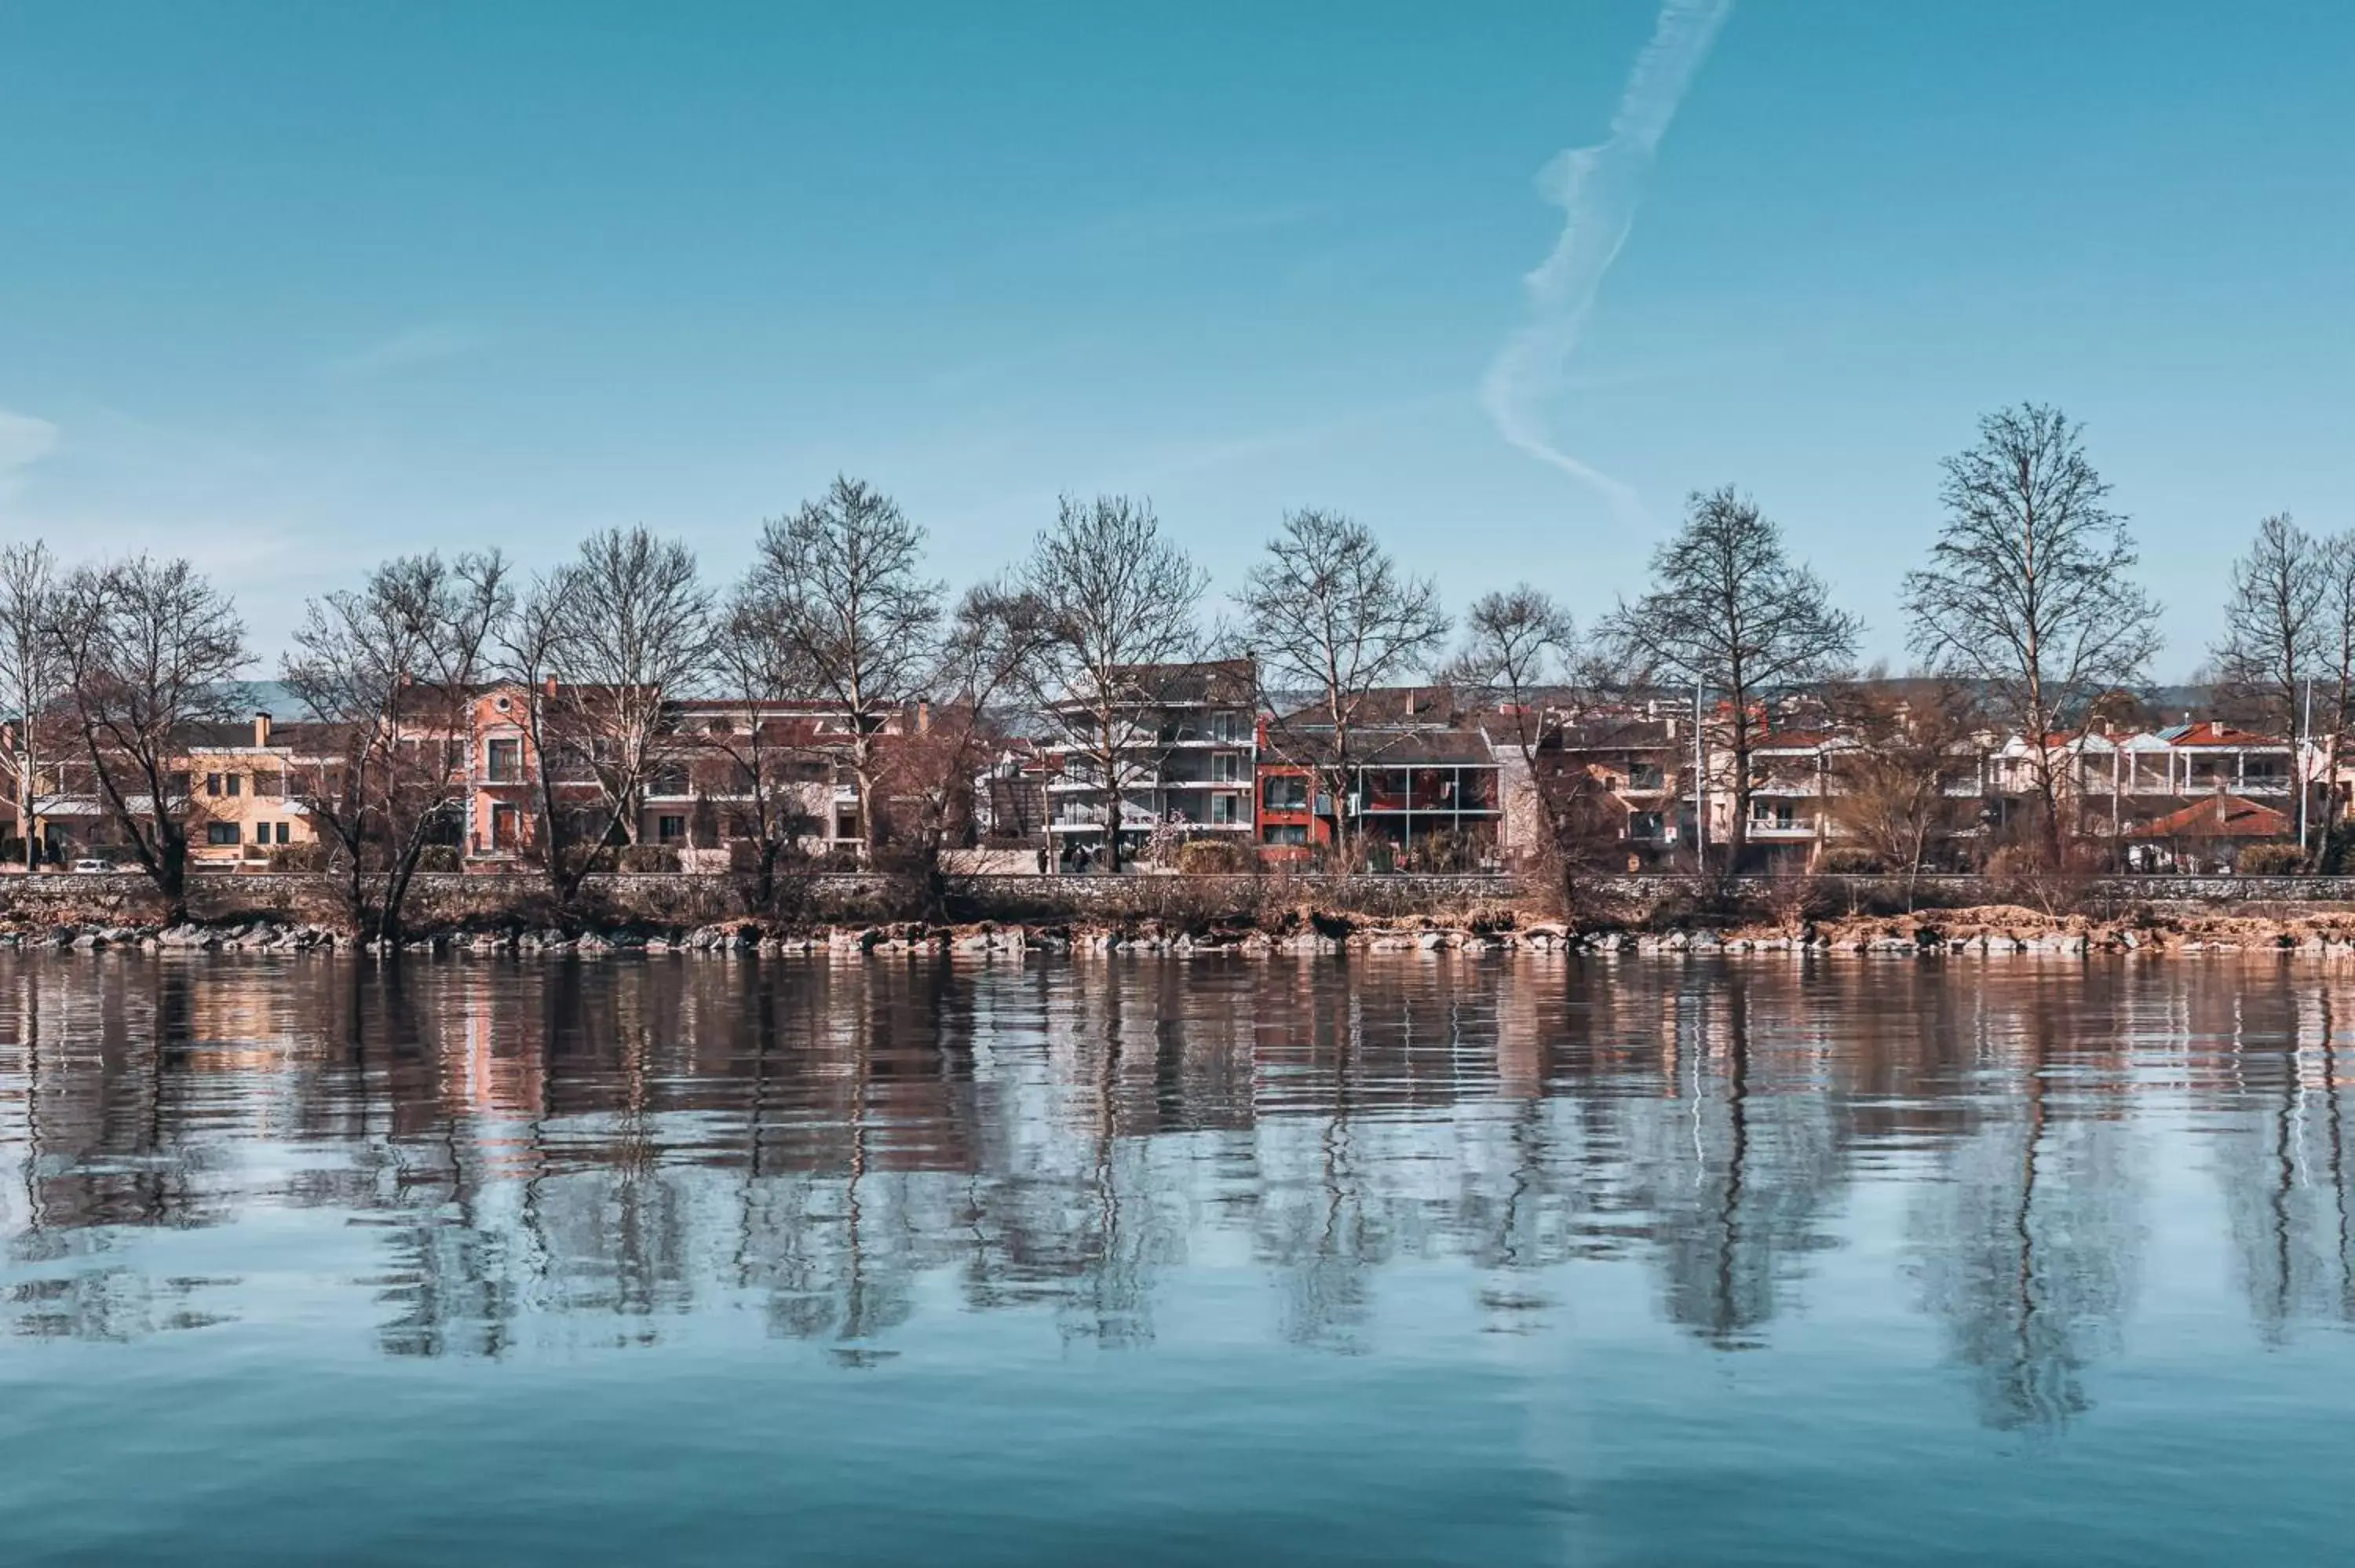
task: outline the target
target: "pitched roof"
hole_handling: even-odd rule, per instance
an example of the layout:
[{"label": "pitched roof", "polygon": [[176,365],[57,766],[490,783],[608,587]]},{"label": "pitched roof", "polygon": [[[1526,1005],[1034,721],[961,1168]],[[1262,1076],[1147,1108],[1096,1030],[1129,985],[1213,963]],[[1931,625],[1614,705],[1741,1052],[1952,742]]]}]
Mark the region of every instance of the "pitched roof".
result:
[{"label": "pitched roof", "polygon": [[2219,793],[2136,828],[2126,836],[2137,839],[2200,838],[2269,839],[2286,836],[2292,830],[2289,817],[2278,810],[2228,794]]},{"label": "pitched roof", "polygon": [[[1359,697],[1352,724],[1360,726],[1426,726],[1450,728],[1467,716],[1452,689],[1441,683],[1369,688]],[[1329,709],[1312,702],[1284,715],[1282,722],[1297,726],[1330,726]]]},{"label": "pitched roof", "polygon": [[2290,744],[2285,740],[2236,728],[2218,721],[2204,720],[2162,729],[2158,733],[2161,738],[2176,747],[2284,747]]},{"label": "pitched roof", "polygon": [[1114,672],[1116,680],[1135,689],[1135,700],[1155,703],[1221,703],[1243,705],[1255,701],[1257,686],[1257,666],[1251,658],[1119,666]]}]

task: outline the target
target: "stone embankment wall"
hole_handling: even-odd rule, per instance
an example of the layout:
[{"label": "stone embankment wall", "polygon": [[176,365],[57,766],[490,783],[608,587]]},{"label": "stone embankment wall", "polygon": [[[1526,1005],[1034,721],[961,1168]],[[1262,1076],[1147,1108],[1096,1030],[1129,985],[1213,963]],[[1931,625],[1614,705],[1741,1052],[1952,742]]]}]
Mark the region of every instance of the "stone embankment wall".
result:
[{"label": "stone embankment wall", "polygon": [[[1554,893],[1498,877],[997,876],[960,879],[951,889],[950,924],[915,924],[910,887],[886,876],[828,874],[787,880],[773,909],[755,915],[750,887],[733,877],[663,874],[593,876],[570,911],[557,911],[538,877],[432,874],[417,879],[405,921],[420,944],[531,950],[609,950],[617,947],[872,951],[1082,949],[1299,951],[1504,948],[1671,951],[1869,950],[1888,952],[2159,950],[2203,946],[2329,948],[2355,944],[2355,878],[2136,878],[2083,883],[2023,905],[2019,892],[1976,879],[1928,878],[1908,891],[1874,878],[1765,879],[1615,878],[1582,885],[1576,919],[1561,920]],[[206,874],[191,878],[187,922],[166,930],[165,909],[143,877],[121,876],[0,877],[0,940],[11,945],[211,947],[343,945],[350,938],[341,885],[319,874]],[[1899,915],[1909,891],[1917,909]]]}]

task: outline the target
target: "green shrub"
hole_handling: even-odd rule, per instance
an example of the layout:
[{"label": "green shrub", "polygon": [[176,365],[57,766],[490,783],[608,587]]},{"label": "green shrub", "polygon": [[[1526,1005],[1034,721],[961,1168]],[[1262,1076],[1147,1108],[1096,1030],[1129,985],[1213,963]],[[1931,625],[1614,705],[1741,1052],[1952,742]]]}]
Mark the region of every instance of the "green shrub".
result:
[{"label": "green shrub", "polygon": [[421,849],[417,863],[417,870],[422,873],[454,873],[461,870],[461,857],[457,846],[445,844],[430,844]]},{"label": "green shrub", "polygon": [[1873,875],[1881,874],[1884,869],[1878,856],[1868,850],[1856,846],[1842,845],[1827,849],[1820,860],[1817,869],[1821,874],[1849,875]]}]

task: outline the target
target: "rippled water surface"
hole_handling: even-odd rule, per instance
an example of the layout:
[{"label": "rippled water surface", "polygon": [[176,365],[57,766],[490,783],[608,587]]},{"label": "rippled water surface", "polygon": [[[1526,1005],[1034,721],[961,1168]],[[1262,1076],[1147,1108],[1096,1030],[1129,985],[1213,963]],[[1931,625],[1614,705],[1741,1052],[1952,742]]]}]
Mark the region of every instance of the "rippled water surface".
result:
[{"label": "rippled water surface", "polygon": [[0,1560],[85,1563],[2336,1563],[2353,1553],[2355,973],[2306,962],[1953,965],[1460,959],[873,965],[699,958],[591,963],[0,955]]}]

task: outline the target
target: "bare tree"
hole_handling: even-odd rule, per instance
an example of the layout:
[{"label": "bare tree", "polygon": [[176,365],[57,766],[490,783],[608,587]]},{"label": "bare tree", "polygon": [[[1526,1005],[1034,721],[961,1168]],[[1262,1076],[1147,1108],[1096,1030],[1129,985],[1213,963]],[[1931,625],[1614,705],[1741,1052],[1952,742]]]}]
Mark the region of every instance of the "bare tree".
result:
[{"label": "bare tree", "polygon": [[930,688],[929,721],[915,734],[890,741],[882,805],[894,815],[893,836],[905,866],[915,879],[927,917],[946,918],[952,883],[947,872],[947,851],[970,839],[975,780],[1007,738],[1002,708],[1008,699],[1038,685],[1038,667],[1050,647],[1050,624],[1036,596],[1001,584],[985,584],[967,590],[944,632]]},{"label": "bare tree", "polygon": [[[1337,802],[1345,799],[1363,762],[1362,723],[1370,692],[1420,669],[1443,645],[1450,627],[1431,581],[1404,577],[1368,528],[1341,514],[1311,509],[1290,513],[1237,597],[1264,687],[1280,686],[1316,693],[1317,724],[1303,727],[1315,735],[1290,761],[1316,769],[1326,791]],[[1336,811],[1337,847],[1345,864],[1353,862],[1347,811]]]},{"label": "bare tree", "polygon": [[[361,587],[311,600],[281,676],[320,728],[319,763],[291,781],[311,820],[340,851],[351,913],[362,930],[390,945],[399,941],[404,902],[429,842],[449,826],[464,789],[474,699],[488,671],[494,641],[514,607],[508,564],[495,551],[445,560],[434,553],[394,558],[373,569]],[[371,897],[371,874],[381,874],[380,892]]]},{"label": "bare tree", "polygon": [[843,709],[850,730],[850,762],[858,786],[859,837],[870,854],[879,842],[875,807],[877,738],[920,693],[935,662],[943,587],[922,573],[925,533],[887,495],[857,480],[837,476],[823,498],[805,503],[793,516],[766,524],[744,592],[773,621],[774,634],[792,651],[819,694]]},{"label": "bare tree", "polygon": [[144,556],[109,567],[78,568],[62,583],[50,622],[51,641],[62,672],[72,728],[101,806],[176,919],[185,916],[190,791],[178,762],[186,755],[186,726],[226,717],[237,705],[236,677],[247,661],[243,626],[229,600],[183,558],[161,561]]},{"label": "bare tree", "polygon": [[2322,587],[2317,617],[2319,671],[2323,686],[2318,721],[2323,727],[2321,766],[2323,821],[2322,854],[2335,858],[2333,832],[2342,806],[2337,782],[2348,755],[2350,731],[2355,731],[2355,531],[2331,535],[2321,546],[2318,574]]},{"label": "bare tree", "polygon": [[1873,681],[1835,701],[1833,706],[1850,741],[1829,759],[1829,814],[1833,823],[1872,855],[1885,871],[1905,876],[1909,910],[1934,843],[1958,826],[1966,809],[1976,815],[1977,799],[1957,794],[1956,787],[1973,779],[1979,760],[1974,722],[1961,694],[1950,685],[1921,700],[1891,697],[1886,687]]},{"label": "bare tree", "polygon": [[1208,579],[1178,543],[1163,535],[1148,501],[1103,494],[1089,502],[1064,496],[1056,523],[1040,535],[1016,587],[1034,599],[1043,630],[1037,674],[1046,713],[1104,799],[1107,865],[1118,870],[1124,800],[1128,790],[1146,781],[1155,737],[1140,732],[1135,715],[1158,697],[1160,685],[1200,662],[1202,638],[1196,618]]},{"label": "bare tree", "polygon": [[1627,661],[1684,686],[1707,687],[1727,705],[1723,729],[1731,759],[1732,823],[1726,841],[1728,871],[1740,871],[1745,847],[1753,784],[1752,756],[1769,727],[1764,703],[1778,694],[1825,678],[1852,658],[1861,625],[1857,618],[1834,607],[1823,580],[1786,554],[1779,528],[1748,498],[1729,487],[1691,496],[1686,524],[1652,556],[1652,588],[1633,604],[1622,603],[1605,631]]},{"label": "bare tree", "polygon": [[1905,596],[1914,652],[1936,671],[1978,688],[1991,715],[2018,731],[2029,751],[2048,866],[2062,868],[2066,858],[2055,732],[2082,720],[2087,705],[2102,690],[2137,679],[2160,643],[2158,606],[2129,577],[2139,559],[2122,516],[2108,508],[2109,489],[2084,454],[2081,428],[2051,406],[2023,405],[1982,418],[1976,445],[1945,461],[1941,498],[1947,515],[1926,568],[1907,574]]},{"label": "bare tree", "polygon": [[2221,687],[2253,706],[2261,726],[2274,734],[2294,736],[2299,733],[2299,687],[2323,660],[2326,627],[2323,610],[2328,583],[2325,546],[2281,514],[2263,518],[2248,552],[2233,563],[2223,639],[2213,651]]},{"label": "bare tree", "polygon": [[1598,866],[1625,818],[1613,824],[1609,800],[1584,768],[1549,774],[1540,755],[1547,740],[1587,705],[1576,694],[1594,675],[1569,611],[1542,591],[1521,583],[1476,599],[1465,615],[1465,644],[1444,675],[1449,683],[1495,710],[1486,726],[1501,735],[1518,760],[1540,833],[1539,858],[1558,878],[1567,913],[1576,914],[1581,878]]},{"label": "bare tree", "polygon": [[0,710],[11,726],[11,740],[5,758],[16,806],[26,871],[36,869],[40,847],[36,832],[36,807],[46,738],[62,690],[61,668],[50,630],[59,587],[54,560],[44,542],[12,544],[0,552]]},{"label": "bare tree", "polygon": [[695,555],[682,543],[658,539],[642,526],[591,535],[570,567],[550,654],[559,681],[547,699],[554,710],[559,752],[575,779],[592,787],[600,808],[591,842],[637,842],[644,795],[656,773],[683,755],[683,739],[671,721],[670,700],[693,694],[708,673],[711,634],[711,597],[699,579]]},{"label": "bare tree", "polygon": [[520,599],[499,642],[498,676],[517,689],[514,715],[532,760],[530,783],[535,800],[529,842],[559,905],[570,904],[591,868],[602,834],[583,826],[575,786],[581,782],[570,758],[585,740],[568,728],[569,711],[556,702],[557,671],[566,632],[576,615],[577,568],[569,563],[538,576]]},{"label": "bare tree", "polygon": [[810,676],[794,641],[786,635],[765,596],[746,587],[736,591],[719,618],[713,643],[713,671],[720,694],[740,708],[744,726],[708,730],[699,742],[726,759],[739,803],[736,835],[753,848],[754,864],[753,907],[767,910],[776,901],[779,869],[815,825],[808,775],[821,768],[831,784],[831,753],[817,750],[795,726],[791,695],[810,690]]}]

